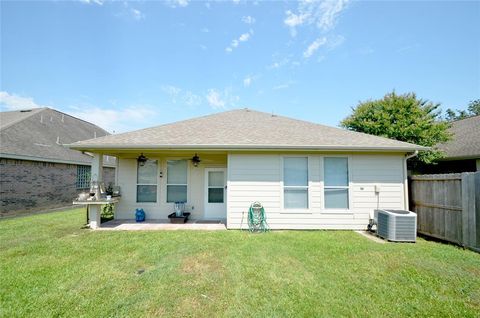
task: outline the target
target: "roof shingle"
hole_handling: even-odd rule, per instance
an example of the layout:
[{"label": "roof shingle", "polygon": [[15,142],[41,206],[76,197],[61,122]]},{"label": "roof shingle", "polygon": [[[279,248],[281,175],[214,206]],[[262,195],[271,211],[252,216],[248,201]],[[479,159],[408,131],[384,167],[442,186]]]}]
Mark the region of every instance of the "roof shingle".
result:
[{"label": "roof shingle", "polygon": [[453,122],[452,126],[449,130],[453,135],[452,139],[446,143],[438,145],[438,148],[446,153],[445,159],[457,159],[480,158],[480,115],[471,117]]},{"label": "roof shingle", "polygon": [[[65,147],[64,144],[69,144],[80,140],[87,139],[97,136],[104,136],[110,133],[93,124],[49,108],[39,108],[25,111],[12,111],[0,113],[0,157],[8,158],[12,156],[33,160],[65,162],[90,164],[92,157],[79,151]],[[108,165],[114,164],[114,158],[107,157],[104,163]]]},{"label": "roof shingle", "polygon": [[191,119],[121,134],[107,136],[91,140],[79,141],[69,146],[75,149],[89,150],[98,149],[155,149],[168,148],[185,149],[189,148],[210,149],[326,149],[363,150],[386,150],[407,151],[428,149],[417,145],[376,136],[346,130],[246,109],[239,109]]}]

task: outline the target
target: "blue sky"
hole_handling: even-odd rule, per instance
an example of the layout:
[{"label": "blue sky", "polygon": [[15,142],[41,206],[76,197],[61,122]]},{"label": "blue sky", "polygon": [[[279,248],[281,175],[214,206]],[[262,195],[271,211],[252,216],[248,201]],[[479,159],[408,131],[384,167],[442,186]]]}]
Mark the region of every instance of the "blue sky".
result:
[{"label": "blue sky", "polygon": [[359,101],[380,97],[394,89],[399,93],[415,91],[419,97],[442,103],[443,108],[465,109],[469,101],[480,97],[480,2],[410,1],[327,1],[303,2],[281,1],[274,2],[232,1],[140,1],[134,2],[86,0],[82,1],[1,1],[1,94],[0,106],[2,110],[48,106],[96,123],[110,131],[123,132],[225,110],[245,107],[335,126],[344,118]]}]

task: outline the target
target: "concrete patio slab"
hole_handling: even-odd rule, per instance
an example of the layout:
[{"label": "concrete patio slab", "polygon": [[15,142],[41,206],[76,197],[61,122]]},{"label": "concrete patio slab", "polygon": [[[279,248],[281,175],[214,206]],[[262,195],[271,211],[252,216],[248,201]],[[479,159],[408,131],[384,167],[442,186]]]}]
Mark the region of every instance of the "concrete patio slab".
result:
[{"label": "concrete patio slab", "polygon": [[384,244],[388,242],[380,238],[374,234],[368,231],[354,231],[357,233],[377,243]]},{"label": "concrete patio slab", "polygon": [[142,230],[209,230],[226,230],[226,226],[224,221],[202,220],[190,220],[184,224],[173,224],[168,220],[154,220],[143,222],[138,223],[133,220],[113,220],[101,224],[101,227],[95,229],[98,230],[125,230],[129,231]]}]

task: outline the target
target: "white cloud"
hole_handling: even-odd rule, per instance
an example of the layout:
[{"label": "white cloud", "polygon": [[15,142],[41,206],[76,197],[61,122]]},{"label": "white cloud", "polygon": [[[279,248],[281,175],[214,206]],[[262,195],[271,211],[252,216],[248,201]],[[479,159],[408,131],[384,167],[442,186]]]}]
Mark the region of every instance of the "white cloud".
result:
[{"label": "white cloud", "polygon": [[303,53],[304,58],[309,58],[323,45],[327,42],[327,39],[324,37],[319,37],[308,46],[308,47]]},{"label": "white cloud", "polygon": [[248,40],[250,37],[250,33],[246,33],[242,34],[239,38],[239,41],[243,42],[248,41]]},{"label": "white cloud", "polygon": [[244,78],[243,83],[244,87],[249,87],[251,84],[253,80],[253,77],[249,76],[248,76]]},{"label": "white cloud", "polygon": [[136,9],[131,9],[130,12],[132,16],[135,20],[140,20],[145,18],[145,16],[140,10]]},{"label": "white cloud", "polygon": [[105,1],[106,0],[80,0],[80,2],[87,4],[92,4],[103,5]]},{"label": "white cloud", "polygon": [[240,0],[233,0],[231,1],[235,4],[239,4],[240,2]]},{"label": "white cloud", "polygon": [[239,96],[233,95],[231,88],[227,88],[222,92],[215,89],[209,89],[206,96],[205,96],[208,103],[213,109],[225,109],[229,106],[235,106],[238,101],[240,100]]},{"label": "white cloud", "polygon": [[201,29],[201,32],[205,33],[209,33],[211,31],[207,28],[205,27]]},{"label": "white cloud", "polygon": [[169,95],[170,99],[173,104],[183,104],[190,107],[198,105],[202,103],[202,97],[188,90],[182,90],[181,88],[171,85],[165,85],[161,87],[162,91]]},{"label": "white cloud", "polygon": [[289,10],[285,11],[286,17],[284,20],[284,24],[290,28],[292,36],[296,36],[296,27],[304,25],[314,25],[322,31],[327,31],[332,29],[335,25],[341,12],[346,9],[349,0],[322,0],[318,1],[304,0],[299,2],[296,12]]},{"label": "white cloud", "polygon": [[247,24],[254,24],[256,20],[251,16],[243,16],[242,18],[242,22],[246,23]]},{"label": "white cloud", "polygon": [[217,109],[224,109],[225,107],[225,102],[226,101],[222,100],[221,95],[217,90],[211,89],[210,89],[207,94],[206,97],[209,104],[212,108]]},{"label": "white cloud", "polygon": [[122,109],[109,109],[97,107],[71,107],[75,110],[68,112],[73,116],[77,117],[97,125],[102,128],[108,131],[117,133],[131,130],[137,127],[146,127],[145,122],[154,115],[158,113],[151,108],[151,107],[143,105],[136,105],[138,106],[133,106]]},{"label": "white cloud", "polygon": [[253,34],[253,30],[252,29],[248,32],[244,33],[240,35],[238,39],[236,39],[232,40],[231,44],[224,50],[228,53],[232,52],[234,48],[236,48],[239,46],[240,42],[244,42],[248,41]]},{"label": "white cloud", "polygon": [[0,107],[6,110],[13,111],[13,110],[30,109],[34,108],[51,107],[37,104],[31,97],[25,97],[14,94],[10,94],[5,91],[0,91]]},{"label": "white cloud", "polygon": [[285,83],[287,84],[281,84],[273,87],[272,89],[274,90],[278,90],[287,89],[289,86],[289,84]]},{"label": "white cloud", "polygon": [[181,7],[185,7],[189,5],[190,0],[168,0],[164,2],[166,3],[165,4],[170,7],[173,8]]}]

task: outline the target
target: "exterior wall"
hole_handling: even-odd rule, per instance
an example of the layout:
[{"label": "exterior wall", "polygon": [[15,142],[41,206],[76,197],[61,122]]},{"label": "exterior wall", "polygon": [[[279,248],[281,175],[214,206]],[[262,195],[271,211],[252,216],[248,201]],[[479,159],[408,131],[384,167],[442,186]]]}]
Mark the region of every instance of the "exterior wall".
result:
[{"label": "exterior wall", "polygon": [[[121,195],[120,202],[116,204],[115,219],[134,219],[136,208],[143,208],[146,214],[146,219],[167,219],[169,214],[174,212],[174,203],[166,203],[166,187],[167,183],[166,170],[166,166],[167,160],[184,159],[190,159],[191,155],[188,157],[177,157],[159,156],[155,157],[150,155],[149,159],[158,161],[157,192],[157,203],[136,203],[136,196],[137,163],[136,159],[127,159],[117,158],[118,162],[118,184],[121,189]],[[188,169],[188,179],[186,211],[191,213],[190,219],[204,219],[205,174],[205,168],[226,168],[226,155],[207,155],[199,154],[202,161],[198,167],[194,167],[189,160]],[[162,177],[159,176],[162,171]]]},{"label": "exterior wall", "polygon": [[[77,166],[70,164],[44,162],[8,159],[2,158],[0,161],[0,215],[3,216],[25,212],[46,210],[59,207],[70,205],[80,190],[76,190],[76,182]],[[114,181],[115,172],[115,168],[104,168],[105,180],[110,180]]]},{"label": "exterior wall", "polygon": [[[247,214],[250,204],[258,200],[264,205],[269,226],[273,229],[365,229],[369,221],[370,216],[376,208],[405,209],[404,179],[404,157],[400,155],[391,155],[331,154],[327,156],[347,156],[349,160],[349,210],[325,210],[323,202],[323,155],[299,154],[294,156],[309,156],[309,209],[297,211],[283,209],[283,155],[279,154],[272,155],[268,154],[261,155],[253,154],[230,154],[228,158],[228,189],[227,202],[228,208],[227,227],[231,229],[248,227]],[[375,191],[375,184],[380,190],[378,197]]]}]

